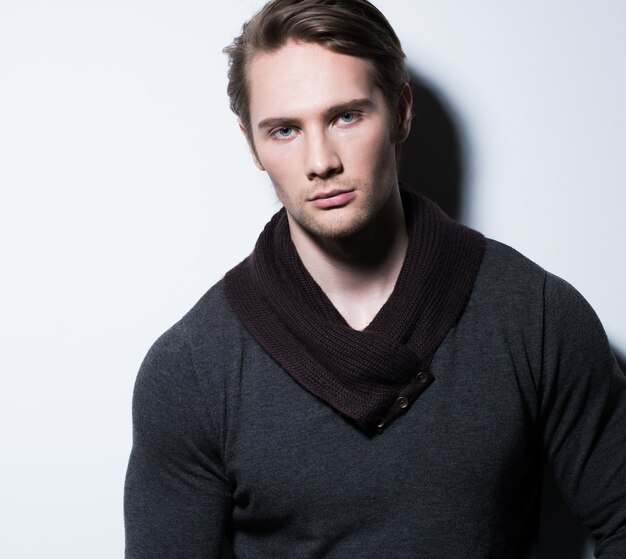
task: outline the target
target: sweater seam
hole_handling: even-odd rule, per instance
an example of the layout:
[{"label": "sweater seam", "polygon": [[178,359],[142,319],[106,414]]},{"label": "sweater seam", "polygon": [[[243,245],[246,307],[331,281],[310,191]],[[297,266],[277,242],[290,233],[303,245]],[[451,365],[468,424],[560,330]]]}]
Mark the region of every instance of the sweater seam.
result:
[{"label": "sweater seam", "polygon": [[[202,397],[203,406],[208,418],[212,418],[212,414],[209,412],[210,408],[205,390],[203,390],[200,380],[197,363],[195,357],[190,337],[184,324],[181,321],[180,326],[183,342],[187,347],[193,373],[195,383],[199,392]],[[224,480],[231,486],[230,480],[227,474],[225,460],[224,435],[225,427],[226,423],[223,419],[218,427],[220,444],[219,452],[220,450],[220,462],[219,467]],[[197,418],[203,427],[205,434],[210,441],[211,430],[207,428],[206,422],[199,417]],[[194,410],[194,414],[197,416],[197,412]]]}]

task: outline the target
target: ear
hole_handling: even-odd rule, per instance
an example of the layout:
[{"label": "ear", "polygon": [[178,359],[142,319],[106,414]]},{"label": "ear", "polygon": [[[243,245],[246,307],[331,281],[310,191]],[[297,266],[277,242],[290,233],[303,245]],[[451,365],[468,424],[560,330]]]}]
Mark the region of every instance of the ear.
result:
[{"label": "ear", "polygon": [[403,87],[403,88],[399,97],[396,115],[398,120],[397,136],[396,139],[397,143],[401,143],[408,137],[411,127],[413,98],[411,89],[409,84],[407,82]]},{"label": "ear", "polygon": [[238,121],[239,127],[245,138],[254,162],[258,169],[262,171],[266,171],[259,159],[251,136],[248,132],[243,123],[239,118]]}]

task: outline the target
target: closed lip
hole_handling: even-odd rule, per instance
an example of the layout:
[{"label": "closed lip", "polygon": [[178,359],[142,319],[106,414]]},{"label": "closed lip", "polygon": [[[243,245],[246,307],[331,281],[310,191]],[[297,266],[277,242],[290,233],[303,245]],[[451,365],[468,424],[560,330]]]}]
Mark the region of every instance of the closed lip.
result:
[{"label": "closed lip", "polygon": [[344,189],[346,190],[338,189],[333,190],[320,192],[315,193],[309,200],[312,201],[319,199],[323,199],[330,198],[353,191],[355,189]]}]

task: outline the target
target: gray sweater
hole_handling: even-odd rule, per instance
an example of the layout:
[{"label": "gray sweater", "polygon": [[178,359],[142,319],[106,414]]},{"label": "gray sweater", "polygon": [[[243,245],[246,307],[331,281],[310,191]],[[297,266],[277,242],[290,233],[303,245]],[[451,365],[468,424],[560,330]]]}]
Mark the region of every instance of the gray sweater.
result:
[{"label": "gray sweater", "polygon": [[595,312],[573,288],[504,245],[488,239],[485,255],[465,312],[438,349],[430,368],[436,380],[409,410],[380,435],[370,438],[291,379],[253,340],[228,305],[219,282],[181,320],[158,339],[143,362],[136,383],[133,406],[134,436],[125,489],[126,559],[218,559],[227,538],[237,559],[283,558],[536,558],[542,470],[546,462],[570,507],[595,536],[599,559],[626,559],[626,377],[619,371]]}]

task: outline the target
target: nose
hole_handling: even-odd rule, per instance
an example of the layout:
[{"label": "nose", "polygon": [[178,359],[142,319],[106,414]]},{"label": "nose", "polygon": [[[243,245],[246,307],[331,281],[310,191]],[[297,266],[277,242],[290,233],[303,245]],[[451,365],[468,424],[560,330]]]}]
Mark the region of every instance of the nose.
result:
[{"label": "nose", "polygon": [[306,176],[310,180],[317,178],[327,179],[342,171],[342,165],[335,144],[322,132],[312,134],[308,138],[307,149]]}]

